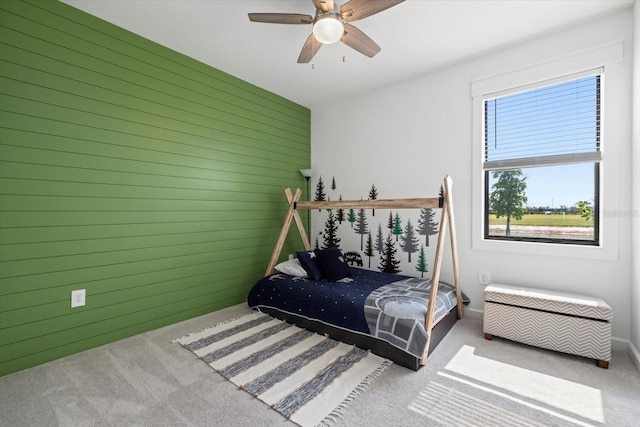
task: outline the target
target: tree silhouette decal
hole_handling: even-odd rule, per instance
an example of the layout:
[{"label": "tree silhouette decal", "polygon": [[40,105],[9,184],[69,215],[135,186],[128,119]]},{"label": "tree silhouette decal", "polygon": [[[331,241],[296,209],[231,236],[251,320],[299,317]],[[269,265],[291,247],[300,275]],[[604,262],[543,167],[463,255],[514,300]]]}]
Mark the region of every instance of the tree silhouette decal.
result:
[{"label": "tree silhouette decal", "polygon": [[319,245],[318,239],[316,236],[315,243],[315,249],[319,249],[320,248]]},{"label": "tree silhouette decal", "polygon": [[408,262],[411,263],[411,254],[417,252],[418,248],[418,239],[412,224],[408,219],[404,232],[404,234],[400,236],[400,246],[402,250],[408,254]]},{"label": "tree silhouette decal", "polygon": [[356,216],[355,213],[353,209],[349,209],[348,216],[347,214],[347,219],[351,224],[351,228],[355,227],[354,226],[353,224],[356,220]]},{"label": "tree silhouette decal", "polygon": [[393,230],[394,226],[393,214],[390,210],[388,222],[387,224],[387,228],[390,230]]},{"label": "tree silhouette decal", "polygon": [[425,277],[424,276],[424,273],[429,271],[426,259],[424,250],[424,246],[421,246],[416,266],[416,270],[420,272],[421,272],[421,278]]},{"label": "tree silhouette decal", "polygon": [[341,239],[337,237],[337,233],[338,227],[335,221],[335,217],[332,211],[329,211],[328,219],[325,223],[325,229],[323,235],[323,244],[322,248],[325,249],[332,247],[339,247]]},{"label": "tree silhouette decal", "polygon": [[335,191],[337,187],[336,188],[335,177],[332,177],[331,190]]},{"label": "tree silhouette decal", "polygon": [[[369,199],[372,200],[376,200],[378,195],[377,188],[376,190],[375,184],[372,184],[372,186],[369,192]],[[372,216],[375,216],[375,209],[372,209]]]},{"label": "tree silhouette decal", "polygon": [[364,253],[369,259],[368,264],[369,269],[371,266],[371,259],[374,255],[374,251],[371,233],[369,231],[368,236],[368,237],[365,248]]},{"label": "tree silhouette decal", "polygon": [[378,230],[376,236],[376,241],[375,248],[380,254],[383,250],[384,246],[384,242],[381,225],[379,223]]},{"label": "tree silhouette decal", "polygon": [[425,245],[429,247],[429,236],[434,235],[438,233],[438,227],[439,223],[435,221],[434,222],[435,212],[433,209],[427,208],[422,208],[419,215],[417,231],[420,235],[425,235]]},{"label": "tree silhouette decal", "polygon": [[396,242],[398,241],[398,237],[402,234],[401,218],[397,212],[394,218],[392,232],[395,236],[396,238]]},{"label": "tree silhouette decal", "polygon": [[[343,221],[345,221],[345,216],[344,209],[342,208],[338,208],[336,211],[336,219],[340,225]],[[342,201],[342,197],[340,194],[339,200]]]},{"label": "tree silhouette decal", "polygon": [[390,233],[388,234],[386,239],[379,266],[378,267],[380,271],[390,273],[397,273],[400,271],[399,267],[400,261],[396,259],[395,255],[397,251],[393,240]]},{"label": "tree silhouette decal", "polygon": [[364,235],[369,232],[368,227],[365,211],[364,209],[359,209],[356,217],[355,224],[355,229],[354,229],[356,233],[361,235],[361,250],[363,250],[363,245]]},{"label": "tree silhouette decal", "polygon": [[[326,195],[324,187],[324,183],[321,176],[320,176],[317,183],[316,188],[314,201],[326,201]],[[321,211],[321,209],[318,210]]]}]

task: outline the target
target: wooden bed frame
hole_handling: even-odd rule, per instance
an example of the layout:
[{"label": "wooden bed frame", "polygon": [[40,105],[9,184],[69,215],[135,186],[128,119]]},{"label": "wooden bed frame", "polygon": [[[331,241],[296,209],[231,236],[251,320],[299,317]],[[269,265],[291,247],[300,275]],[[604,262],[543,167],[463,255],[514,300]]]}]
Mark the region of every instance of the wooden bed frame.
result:
[{"label": "wooden bed frame", "polygon": [[312,250],[298,210],[345,208],[372,209],[416,209],[421,208],[442,209],[435,255],[431,280],[430,300],[425,319],[425,330],[429,337],[424,353],[419,364],[425,366],[432,340],[433,317],[442,261],[442,254],[446,231],[449,230],[454,282],[457,300],[457,318],[461,319],[463,315],[461,292],[459,286],[459,275],[454,216],[452,200],[452,178],[448,175],[444,178],[440,197],[430,198],[357,200],[321,201],[299,201],[302,192],[297,188],[294,195],[288,187],[284,191],[290,205],[280,234],[267,269],[265,276],[272,274],[280,256],[285,241],[292,222],[294,219],[304,247],[308,251]]}]

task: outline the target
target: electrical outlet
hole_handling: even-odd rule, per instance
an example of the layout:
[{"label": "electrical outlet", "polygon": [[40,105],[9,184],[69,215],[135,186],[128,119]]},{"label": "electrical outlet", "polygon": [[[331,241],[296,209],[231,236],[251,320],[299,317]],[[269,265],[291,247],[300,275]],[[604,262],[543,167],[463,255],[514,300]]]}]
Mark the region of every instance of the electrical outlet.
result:
[{"label": "electrical outlet", "polygon": [[294,259],[294,255],[293,254],[289,254],[288,256],[288,260],[292,260]]},{"label": "electrical outlet", "polygon": [[478,274],[478,281],[480,285],[488,285],[490,282],[490,276],[489,272],[485,271],[480,271]]},{"label": "electrical outlet", "polygon": [[80,307],[80,306],[84,306],[86,302],[86,292],[85,288],[80,290],[75,290],[71,292],[71,308]]}]

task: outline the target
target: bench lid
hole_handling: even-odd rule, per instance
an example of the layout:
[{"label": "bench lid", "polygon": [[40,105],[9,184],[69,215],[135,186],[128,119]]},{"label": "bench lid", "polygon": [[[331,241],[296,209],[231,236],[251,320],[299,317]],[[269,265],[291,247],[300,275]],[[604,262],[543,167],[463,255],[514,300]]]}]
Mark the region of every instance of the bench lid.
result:
[{"label": "bench lid", "polygon": [[611,321],[613,317],[613,313],[611,307],[603,300],[595,297],[583,295],[549,290],[508,285],[498,284],[490,284],[485,288],[484,295],[486,301],[547,311],[557,313],[566,314],[595,319]]}]

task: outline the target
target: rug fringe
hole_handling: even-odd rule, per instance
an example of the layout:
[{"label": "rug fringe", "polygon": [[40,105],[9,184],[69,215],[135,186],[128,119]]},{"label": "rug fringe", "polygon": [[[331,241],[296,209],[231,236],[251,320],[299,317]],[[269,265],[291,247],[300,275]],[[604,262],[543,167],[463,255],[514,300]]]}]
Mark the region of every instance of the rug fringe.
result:
[{"label": "rug fringe", "polygon": [[194,335],[209,331],[214,329],[232,322],[237,321],[246,317],[253,316],[257,313],[265,314],[258,310],[257,310],[253,312],[245,314],[241,316],[223,321],[213,326],[206,327],[201,330],[197,332],[190,333],[182,337],[172,340],[172,345],[177,343],[181,344],[180,340],[186,339]]},{"label": "rug fringe", "polygon": [[341,403],[318,424],[318,427],[329,427],[334,425],[339,422],[344,415],[344,412],[349,404],[350,404],[368,388],[387,368],[393,364],[392,361],[385,359],[379,367],[364,378],[360,383]]}]

